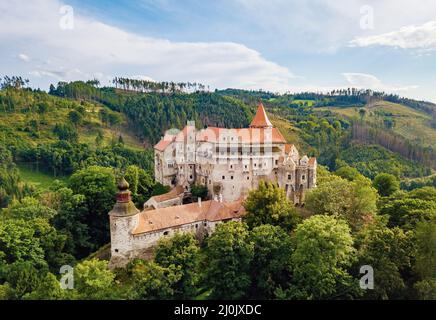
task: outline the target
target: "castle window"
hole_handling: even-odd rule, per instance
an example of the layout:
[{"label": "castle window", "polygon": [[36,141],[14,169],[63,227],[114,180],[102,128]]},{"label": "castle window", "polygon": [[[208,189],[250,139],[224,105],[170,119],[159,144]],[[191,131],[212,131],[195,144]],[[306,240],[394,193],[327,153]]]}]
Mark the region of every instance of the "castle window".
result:
[{"label": "castle window", "polygon": [[305,180],[305,175],[302,175],[302,180]]},{"label": "castle window", "polygon": [[225,176],[222,176],[222,180],[225,180]]},{"label": "castle window", "polygon": [[170,232],[166,231],[162,234],[165,236],[169,234],[168,233]]},{"label": "castle window", "polygon": [[278,165],[278,160],[275,160],[275,165]]},{"label": "castle window", "polygon": [[288,180],[291,180],[292,178],[292,176],[290,175],[288,175]]},{"label": "castle window", "polygon": [[247,176],[247,180],[251,179],[249,178],[251,177]]},{"label": "castle window", "polygon": [[231,180],[233,180],[233,178],[235,177],[231,176]]},{"label": "castle window", "polygon": [[118,253],[120,251],[117,249],[113,250]]},{"label": "castle window", "polygon": [[247,167],[249,166],[245,165],[245,169],[247,169]]},{"label": "castle window", "polygon": [[194,176],[190,175],[190,179],[194,178],[192,177]]}]

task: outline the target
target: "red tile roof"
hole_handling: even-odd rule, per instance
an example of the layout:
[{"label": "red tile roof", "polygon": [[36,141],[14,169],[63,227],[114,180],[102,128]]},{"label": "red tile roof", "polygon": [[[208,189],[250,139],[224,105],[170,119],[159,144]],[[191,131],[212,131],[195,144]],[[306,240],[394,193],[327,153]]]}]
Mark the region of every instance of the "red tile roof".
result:
[{"label": "red tile roof", "polygon": [[266,114],[264,107],[262,103],[259,103],[257,111],[255,116],[252,121],[250,125],[250,128],[261,128],[272,127],[272,124],[268,118],[268,116]]},{"label": "red tile roof", "polygon": [[154,146],[154,150],[155,149],[159,151],[164,151],[168,146],[172,142],[173,142],[176,137],[172,135],[167,134]]},{"label": "red tile roof", "polygon": [[286,144],[285,147],[285,153],[288,154],[289,154],[289,153],[292,149],[294,146],[293,144]]},{"label": "red tile roof", "polygon": [[231,203],[220,202],[213,200],[201,202],[201,206],[197,203],[161,208],[153,210],[144,211],[139,214],[139,221],[137,227],[131,232],[135,235],[160,230],[203,221],[221,221],[240,217],[245,213],[245,209],[242,206],[242,199]]},{"label": "red tile roof", "polygon": [[310,166],[311,165],[314,165],[316,162],[316,158],[314,157],[310,157],[308,162]]},{"label": "red tile roof", "polygon": [[149,199],[153,199],[157,202],[161,202],[177,198],[178,197],[183,193],[184,193],[184,187],[179,185],[175,187],[168,192],[164,194],[155,196],[153,196]]}]

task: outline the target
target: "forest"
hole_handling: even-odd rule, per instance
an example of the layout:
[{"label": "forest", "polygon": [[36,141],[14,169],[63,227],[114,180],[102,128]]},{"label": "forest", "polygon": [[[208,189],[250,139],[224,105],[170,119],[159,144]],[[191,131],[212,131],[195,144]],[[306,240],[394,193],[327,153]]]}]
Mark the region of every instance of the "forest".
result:
[{"label": "forest", "polygon": [[[0,93],[0,299],[197,299],[436,299],[436,204],[435,151],[430,142],[418,139],[422,132],[433,133],[436,108],[433,104],[368,90],[335,90],[328,94],[306,93],[281,95],[268,92],[231,89],[210,91],[206,86],[195,83],[154,82],[122,78],[113,79],[113,87],[101,87],[98,80],[57,83],[47,92],[31,88],[27,80],[13,76],[2,79]],[[191,119],[199,129],[206,126],[244,127],[249,124],[259,100],[263,102],[273,123],[291,143],[295,143],[300,151],[318,158],[318,186],[306,196],[305,208],[296,208],[275,184],[265,182],[250,192],[244,203],[247,213],[241,221],[221,224],[213,234],[201,240],[185,233],[163,239],[156,248],[152,260],[133,260],[126,268],[108,269],[109,223],[107,214],[115,203],[116,183],[121,176],[129,182],[135,204],[140,209],[149,197],[167,192],[169,188],[155,182],[153,175],[153,146],[168,128],[181,128]],[[74,266],[74,288],[65,290],[59,286],[62,265]],[[374,289],[366,290],[360,286],[361,267],[370,265],[374,271]],[[49,182],[43,185],[35,182],[31,175],[24,175],[25,169],[34,174],[44,175]],[[400,125],[405,118],[417,119],[417,114],[423,122],[409,121],[409,130],[403,131]]]}]

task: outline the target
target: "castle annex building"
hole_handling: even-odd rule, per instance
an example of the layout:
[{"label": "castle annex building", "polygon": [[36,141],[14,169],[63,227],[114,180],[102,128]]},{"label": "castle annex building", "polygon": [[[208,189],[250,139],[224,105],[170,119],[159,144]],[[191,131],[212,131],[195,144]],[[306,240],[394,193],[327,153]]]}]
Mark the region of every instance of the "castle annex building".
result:
[{"label": "castle annex building", "polygon": [[[173,187],[167,194],[151,197],[144,205],[143,211],[138,210],[132,202],[128,183],[123,179],[118,185],[117,201],[113,209],[109,212],[111,240],[111,267],[124,266],[132,258],[147,258],[160,239],[178,232],[188,232],[193,233],[200,238],[206,234],[212,233],[218,223],[241,219],[245,212],[242,204],[249,191],[257,187],[260,180],[276,181],[285,191],[287,195],[296,205],[304,203],[305,190],[316,186],[316,159],[300,155],[295,146],[287,143],[282,135],[270,122],[261,103],[253,120],[248,128],[230,129],[211,127],[200,130],[196,130],[194,125],[189,124],[180,132],[167,132],[160,142],[155,145],[155,179],[161,183]],[[199,184],[207,187],[210,200],[183,204],[184,197],[190,194],[190,189],[193,184]]]},{"label": "castle annex building", "polygon": [[257,187],[260,180],[276,181],[280,187],[285,188],[288,197],[296,204],[303,204],[305,190],[316,186],[316,158],[300,157],[298,150],[294,145],[288,144],[280,132],[271,123],[262,104],[259,104],[255,117],[248,128],[234,129],[211,127],[197,131],[194,126],[189,124],[181,131],[175,134],[167,133],[155,146],[155,177],[160,183],[174,187],[181,186],[187,193],[193,183],[206,186],[211,197],[216,199],[221,195],[224,201],[234,201],[247,195],[249,190]]},{"label": "castle annex building", "polygon": [[[131,193],[128,189],[130,185],[123,179],[118,185],[117,201],[113,209],[109,212],[111,243],[111,267],[120,267],[125,265],[134,258],[147,258],[151,256],[151,250],[162,237],[169,236],[177,232],[186,232],[193,233],[200,238],[214,231],[217,224],[223,222],[240,220],[245,212],[241,200],[225,203],[221,200],[198,201],[198,202],[182,205],[173,204],[169,206],[156,208],[147,206],[141,213],[135,206],[131,200]],[[170,194],[165,194],[159,203],[163,205],[166,201],[178,198],[173,198],[175,191]]]}]

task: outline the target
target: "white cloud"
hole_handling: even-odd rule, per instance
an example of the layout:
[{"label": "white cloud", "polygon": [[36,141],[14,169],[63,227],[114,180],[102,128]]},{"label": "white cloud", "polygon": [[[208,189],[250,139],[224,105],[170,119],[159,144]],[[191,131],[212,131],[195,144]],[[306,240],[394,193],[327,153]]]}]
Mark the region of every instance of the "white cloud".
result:
[{"label": "white cloud", "polygon": [[28,62],[30,61],[30,57],[27,55],[23,53],[20,53],[18,56],[19,59],[23,61]]},{"label": "white cloud", "polygon": [[342,73],[342,74],[348,83],[348,87],[350,86],[355,88],[368,89],[390,92],[405,91],[418,88],[418,86],[416,85],[401,86],[388,84],[383,83],[382,81],[375,76],[370,74],[360,73]]},{"label": "white cloud", "polygon": [[[262,30],[270,33],[272,38],[277,35],[276,40],[289,46],[294,50],[321,53],[334,53],[349,43],[350,39],[364,38],[398,29],[406,25],[420,25],[435,18],[436,6],[436,0],[420,0],[415,3],[409,0],[304,0],[238,0],[236,1],[242,9],[241,19],[247,19]],[[361,23],[368,11],[361,12],[361,8],[366,7],[372,8],[374,29],[361,28]]]},{"label": "white cloud", "polygon": [[[229,42],[174,42],[164,39],[136,35],[93,19],[75,14],[73,30],[62,30],[59,26],[59,19],[63,16],[58,12],[62,4],[56,0],[39,0],[31,1],[17,0],[12,3],[0,2],[0,51],[11,51],[20,52],[25,49],[31,54],[33,62],[25,72],[34,77],[33,81],[43,84],[43,78],[48,77],[65,80],[83,79],[98,74],[102,79],[114,76],[128,76],[147,73],[147,77],[158,80],[189,81],[196,81],[215,87],[238,87],[252,89],[263,89],[277,91],[287,91],[290,81],[294,76],[288,69],[265,59],[260,53],[241,44]],[[0,62],[0,68],[7,71],[8,67],[6,62]],[[46,79],[45,86],[51,80]]]},{"label": "white cloud", "polygon": [[394,47],[404,49],[417,49],[420,51],[436,50],[436,21],[430,21],[421,25],[411,25],[403,27],[396,31],[384,33],[378,35],[354,38],[349,44],[352,46],[366,47],[376,45]]}]

